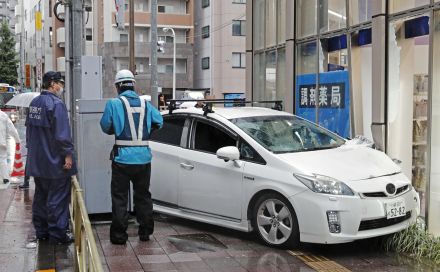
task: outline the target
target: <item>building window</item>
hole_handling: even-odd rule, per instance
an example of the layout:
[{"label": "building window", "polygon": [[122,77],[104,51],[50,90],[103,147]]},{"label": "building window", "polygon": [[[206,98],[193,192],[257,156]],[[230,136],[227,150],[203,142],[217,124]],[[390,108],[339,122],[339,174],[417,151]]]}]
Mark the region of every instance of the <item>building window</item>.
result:
[{"label": "building window", "polygon": [[159,5],[158,8],[158,13],[165,13],[165,6],[161,5]]},{"label": "building window", "polygon": [[53,32],[52,27],[49,27],[49,47],[52,47],[53,37]]},{"label": "building window", "polygon": [[92,29],[88,28],[90,29],[86,29],[86,41],[92,41]]},{"label": "building window", "polygon": [[246,58],[246,54],[244,53],[232,53],[232,67],[235,68],[244,68],[246,67],[245,62]]},{"label": "building window", "polygon": [[158,41],[165,41],[165,43],[171,43],[172,45],[173,41],[173,36],[161,35],[162,36],[158,36]]},{"label": "building window", "polygon": [[233,20],[232,29],[232,35],[235,36],[245,36],[246,30],[246,21],[244,20]]},{"label": "building window", "polygon": [[211,58],[207,57],[205,57],[201,59],[201,65],[203,70],[209,69],[210,68],[209,65],[209,59]]},{"label": "building window", "polygon": [[120,34],[120,42],[128,42],[128,34],[122,33],[124,34]]},{"label": "building window", "polygon": [[233,0],[232,4],[233,3],[244,4],[246,4],[246,0]]},{"label": "building window", "polygon": [[208,38],[210,35],[210,27],[209,25],[207,26],[202,27],[202,38]]},{"label": "building window", "polygon": [[205,8],[209,6],[210,4],[210,0],[202,0],[202,8]]}]

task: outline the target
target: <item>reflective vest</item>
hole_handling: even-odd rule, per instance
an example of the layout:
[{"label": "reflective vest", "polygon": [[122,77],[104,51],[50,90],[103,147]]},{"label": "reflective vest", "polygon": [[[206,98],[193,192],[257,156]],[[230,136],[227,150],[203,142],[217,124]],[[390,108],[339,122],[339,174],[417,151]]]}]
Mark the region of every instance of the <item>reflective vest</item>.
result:
[{"label": "reflective vest", "polygon": [[[118,136],[116,136],[115,144],[118,146],[149,146],[149,136],[148,132],[147,127],[144,127],[144,122],[146,111],[146,101],[140,99],[140,107],[132,107],[126,97],[120,96],[119,98],[122,102],[124,108],[125,114],[124,131]],[[136,122],[137,124],[137,131],[136,128]]]}]

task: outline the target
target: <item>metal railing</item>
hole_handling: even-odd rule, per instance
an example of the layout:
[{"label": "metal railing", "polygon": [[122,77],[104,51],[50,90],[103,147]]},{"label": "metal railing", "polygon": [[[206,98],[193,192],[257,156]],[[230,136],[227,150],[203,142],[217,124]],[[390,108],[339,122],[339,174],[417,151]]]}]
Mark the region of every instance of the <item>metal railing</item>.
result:
[{"label": "metal railing", "polygon": [[74,253],[75,263],[75,271],[91,271],[102,272],[103,270],[101,259],[98,252],[93,232],[86,208],[83,197],[81,188],[76,177],[77,176],[72,176],[71,199],[70,210],[72,226],[75,239],[74,243],[75,249]]}]

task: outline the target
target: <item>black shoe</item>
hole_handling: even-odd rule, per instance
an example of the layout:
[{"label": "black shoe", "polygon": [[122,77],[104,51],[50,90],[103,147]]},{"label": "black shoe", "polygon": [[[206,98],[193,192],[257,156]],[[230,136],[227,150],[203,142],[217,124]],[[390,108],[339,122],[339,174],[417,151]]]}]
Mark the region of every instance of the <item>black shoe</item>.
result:
[{"label": "black shoe", "polygon": [[75,241],[73,234],[69,231],[68,231],[65,236],[64,238],[60,239],[49,238],[49,243],[59,245],[66,245],[70,244]]},{"label": "black shoe", "polygon": [[26,190],[24,189],[29,189],[29,183],[24,183],[20,185],[19,184],[19,189]]},{"label": "black shoe", "polygon": [[3,179],[3,183],[5,184],[9,183],[9,179]]},{"label": "black shoe", "polygon": [[141,241],[149,241],[150,240],[149,235],[140,235],[139,238]]},{"label": "black shoe", "polygon": [[124,245],[126,244],[126,240],[111,239],[111,243],[117,245]]}]

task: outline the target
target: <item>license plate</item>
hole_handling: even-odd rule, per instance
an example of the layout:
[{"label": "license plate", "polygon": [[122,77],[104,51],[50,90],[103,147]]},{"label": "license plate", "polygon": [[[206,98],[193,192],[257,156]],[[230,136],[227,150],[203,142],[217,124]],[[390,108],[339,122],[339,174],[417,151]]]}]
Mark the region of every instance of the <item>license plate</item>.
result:
[{"label": "license plate", "polygon": [[399,201],[390,202],[385,204],[385,207],[387,219],[389,219],[404,216],[406,215],[406,209],[405,204],[403,200],[397,200]]}]

